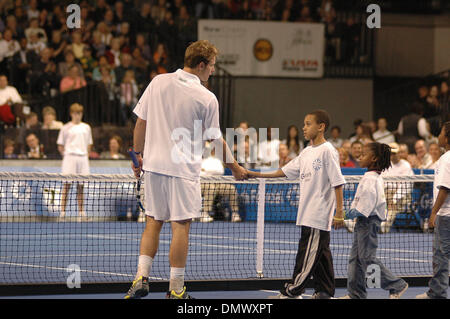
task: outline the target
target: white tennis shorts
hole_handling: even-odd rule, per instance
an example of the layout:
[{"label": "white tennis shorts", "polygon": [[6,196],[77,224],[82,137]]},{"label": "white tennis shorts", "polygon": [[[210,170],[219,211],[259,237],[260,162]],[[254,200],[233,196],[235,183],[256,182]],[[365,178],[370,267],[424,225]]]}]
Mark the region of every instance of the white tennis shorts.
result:
[{"label": "white tennis shorts", "polygon": [[83,156],[67,154],[68,155],[64,155],[62,162],[62,174],[88,174],[90,173],[88,156]]},{"label": "white tennis shorts", "polygon": [[146,171],[144,175],[145,209],[145,214],[159,221],[180,221],[201,217],[201,206],[202,204],[200,180],[194,181],[182,178],[160,174],[152,172]]}]

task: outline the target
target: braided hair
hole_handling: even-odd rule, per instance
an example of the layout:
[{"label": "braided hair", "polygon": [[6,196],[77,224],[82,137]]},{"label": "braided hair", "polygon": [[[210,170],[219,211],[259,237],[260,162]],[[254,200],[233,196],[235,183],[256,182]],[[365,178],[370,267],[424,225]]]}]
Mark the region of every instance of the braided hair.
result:
[{"label": "braided hair", "polygon": [[389,145],[382,143],[374,142],[367,145],[374,155],[376,159],[377,159],[372,168],[380,172],[387,169],[391,166],[391,149]]}]

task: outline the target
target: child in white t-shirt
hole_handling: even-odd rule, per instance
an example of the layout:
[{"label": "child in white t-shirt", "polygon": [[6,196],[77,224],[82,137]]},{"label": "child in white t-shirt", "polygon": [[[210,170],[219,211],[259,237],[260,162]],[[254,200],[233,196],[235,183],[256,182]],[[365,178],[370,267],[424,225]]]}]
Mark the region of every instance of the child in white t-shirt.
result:
[{"label": "child in white t-shirt", "polygon": [[376,251],[378,246],[377,235],[380,228],[381,221],[386,219],[386,197],[384,191],[384,186],[383,179],[380,174],[391,165],[390,161],[391,149],[388,145],[375,142],[364,146],[362,156],[360,163],[361,167],[366,167],[368,170],[360,181],[350,210],[346,216],[350,218],[356,218],[356,223],[354,231],[354,239],[349,258],[347,288],[349,293],[340,299],[363,299],[367,298],[366,286],[366,271],[368,266],[375,265],[379,270],[381,288],[390,291],[390,299],[399,299],[403,293],[407,290],[408,285],[404,280],[393,275],[381,262],[376,256]]},{"label": "child in white t-shirt", "polygon": [[[334,225],[335,229],[343,226],[343,187],[345,180],[341,172],[338,153],[332,144],[325,140],[324,135],[329,126],[330,121],[328,113],[322,110],[318,110],[306,115],[304,122],[303,132],[306,139],[310,141],[310,145],[306,148],[294,159],[280,169],[273,173],[260,173],[247,171],[248,176],[268,178],[277,177],[287,177],[291,179],[300,178],[300,194],[297,218],[297,225],[301,227],[301,234],[292,281],[288,283],[281,289],[280,294],[273,297],[282,299],[293,298],[300,299],[308,280],[312,276],[315,283],[315,292],[312,299],[329,299],[334,296],[335,289],[334,272],[332,257],[329,245],[331,226]],[[333,216],[336,207],[336,214]]]},{"label": "child in white t-shirt", "polygon": [[[70,115],[72,120],[63,126],[60,131],[57,139],[58,149],[63,158],[62,165],[62,174],[89,174],[89,153],[93,143],[92,135],[90,126],[87,123],[81,122],[83,114],[83,106],[77,103],[75,103],[70,106]],[[83,209],[83,184],[77,184],[77,200],[80,220],[87,220],[87,216]],[[67,196],[70,190],[71,184],[69,183],[65,183],[62,195],[62,204],[60,218],[62,221],[65,216],[66,205],[67,201]]]},{"label": "child in white t-shirt", "polygon": [[432,256],[433,275],[429,283],[429,291],[415,297],[418,299],[446,299],[449,285],[450,238],[450,145],[450,120],[444,124],[444,125],[438,138],[439,146],[445,148],[446,153],[441,156],[437,163],[437,167],[435,171],[433,190],[433,205],[429,221],[429,227],[434,228],[433,258]]}]

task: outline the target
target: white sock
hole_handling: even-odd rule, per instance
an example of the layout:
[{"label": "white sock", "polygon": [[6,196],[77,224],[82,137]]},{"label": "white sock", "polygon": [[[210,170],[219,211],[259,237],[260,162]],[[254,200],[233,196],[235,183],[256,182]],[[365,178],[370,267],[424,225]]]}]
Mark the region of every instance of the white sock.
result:
[{"label": "white sock", "polygon": [[170,270],[170,277],[169,292],[173,290],[177,293],[183,292],[182,291],[184,287],[184,278],[185,268],[179,268],[171,267]]},{"label": "white sock", "polygon": [[138,261],[138,268],[137,273],[135,279],[139,278],[141,276],[145,277],[149,277],[150,272],[152,267],[153,259],[152,257],[145,255],[140,255]]}]

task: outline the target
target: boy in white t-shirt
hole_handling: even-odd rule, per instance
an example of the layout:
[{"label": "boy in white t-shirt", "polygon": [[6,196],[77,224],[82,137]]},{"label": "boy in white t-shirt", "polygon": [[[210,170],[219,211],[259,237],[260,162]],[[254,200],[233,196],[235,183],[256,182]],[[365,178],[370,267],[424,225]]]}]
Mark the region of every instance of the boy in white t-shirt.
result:
[{"label": "boy in white t-shirt", "polygon": [[391,165],[390,161],[391,149],[388,145],[375,142],[364,146],[360,166],[369,169],[360,181],[350,210],[346,216],[352,219],[356,218],[356,223],[354,231],[354,238],[349,259],[347,288],[349,294],[339,299],[367,299],[366,284],[366,271],[368,266],[375,265],[379,267],[381,288],[390,291],[390,299],[399,299],[408,288],[408,284],[402,279],[393,275],[376,256],[376,252],[378,245],[377,234],[381,225],[381,221],[386,219],[386,197],[384,191],[384,186],[383,179],[380,174]]},{"label": "boy in white t-shirt", "polygon": [[435,171],[433,190],[433,195],[434,203],[429,221],[429,227],[434,228],[433,258],[432,256],[433,275],[429,283],[429,289],[426,293],[416,296],[417,299],[447,299],[447,290],[449,286],[449,272],[450,250],[450,154],[450,121],[445,123],[438,138],[439,146],[445,148],[446,153],[441,156],[438,162]]},{"label": "boy in white t-shirt", "polygon": [[[325,140],[324,135],[329,126],[330,121],[328,113],[322,110],[317,110],[305,116],[303,132],[306,139],[310,141],[310,145],[306,148],[294,159],[280,169],[273,173],[260,173],[247,171],[248,176],[268,178],[285,177],[292,179],[300,178],[300,194],[297,218],[297,225],[301,227],[301,234],[292,281],[288,283],[281,289],[280,294],[273,297],[283,299],[292,298],[301,299],[308,279],[312,276],[315,283],[315,292],[312,299],[329,299],[334,296],[335,289],[334,272],[332,257],[330,247],[330,233],[332,223],[336,229],[343,226],[343,187],[345,180],[341,172],[338,153],[332,144]],[[336,207],[336,214],[333,216]]]},{"label": "boy in white t-shirt", "polygon": [[[58,149],[63,158],[62,165],[62,174],[89,174],[89,153],[93,143],[92,135],[90,126],[87,123],[81,122],[83,114],[83,106],[77,103],[75,103],[70,106],[70,115],[72,120],[63,126],[60,131],[57,139]],[[87,216],[83,209],[83,184],[77,184],[77,198],[79,214],[79,220],[87,220]],[[62,196],[62,204],[60,218],[62,221],[65,216],[66,205],[67,201],[67,196],[70,190],[71,184],[67,182],[64,186]]]}]

